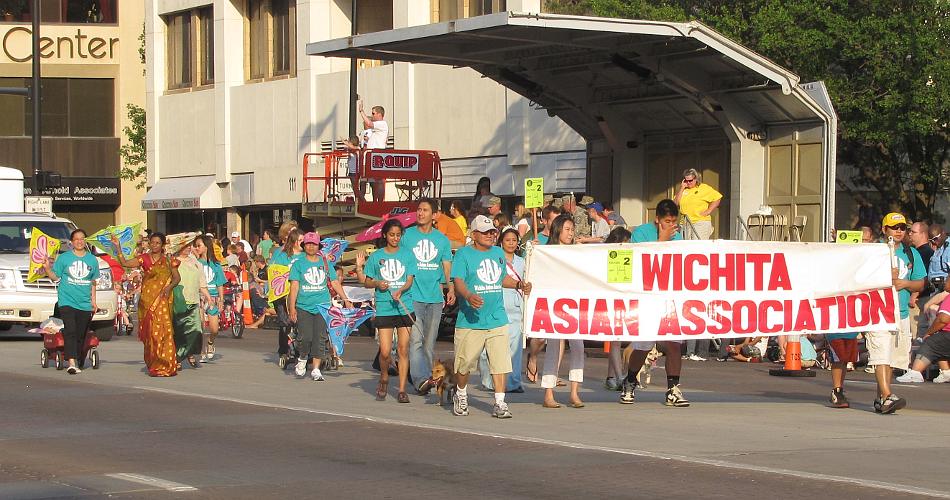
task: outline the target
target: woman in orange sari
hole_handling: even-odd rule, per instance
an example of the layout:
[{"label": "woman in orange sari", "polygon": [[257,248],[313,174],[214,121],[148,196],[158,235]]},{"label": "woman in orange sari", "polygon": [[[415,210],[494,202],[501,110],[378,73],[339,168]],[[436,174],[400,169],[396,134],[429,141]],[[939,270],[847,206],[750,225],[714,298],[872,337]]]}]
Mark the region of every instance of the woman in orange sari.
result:
[{"label": "woman in orange sari", "polygon": [[[163,233],[152,233],[149,238],[149,252],[134,259],[126,259],[121,251],[117,252],[119,262],[126,267],[143,269],[144,274],[138,307],[139,321],[139,337],[144,345],[144,358],[150,377],[168,377],[177,375],[177,366],[176,349],[171,319],[172,290],[180,281],[177,259],[172,259],[165,255],[163,250],[166,240]],[[120,248],[117,238],[113,235],[112,244]]]}]

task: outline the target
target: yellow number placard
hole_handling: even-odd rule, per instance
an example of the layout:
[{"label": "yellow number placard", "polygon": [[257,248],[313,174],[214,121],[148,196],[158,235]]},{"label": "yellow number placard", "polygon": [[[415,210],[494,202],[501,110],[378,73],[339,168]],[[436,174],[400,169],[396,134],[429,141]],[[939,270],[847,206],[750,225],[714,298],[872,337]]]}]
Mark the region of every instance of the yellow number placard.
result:
[{"label": "yellow number placard", "polygon": [[543,206],[544,195],[543,184],[543,178],[527,178],[525,181],[525,208],[539,208]]},{"label": "yellow number placard", "polygon": [[841,244],[852,244],[861,243],[863,238],[863,234],[861,230],[856,231],[850,230],[838,230],[836,236],[835,242]]},{"label": "yellow number placard", "polygon": [[610,250],[608,253],[608,259],[607,263],[608,271],[608,283],[628,283],[632,282],[632,270],[633,250]]}]

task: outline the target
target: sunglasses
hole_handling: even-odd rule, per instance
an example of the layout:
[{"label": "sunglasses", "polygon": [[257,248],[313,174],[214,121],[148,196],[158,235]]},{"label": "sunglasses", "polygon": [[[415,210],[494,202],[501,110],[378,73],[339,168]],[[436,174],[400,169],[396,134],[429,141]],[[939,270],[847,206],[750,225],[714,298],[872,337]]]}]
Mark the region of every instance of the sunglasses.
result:
[{"label": "sunglasses", "polygon": [[897,231],[906,231],[907,229],[907,225],[905,224],[898,224],[896,225],[891,225],[885,226],[886,228]]},{"label": "sunglasses", "polygon": [[683,181],[688,183],[692,183],[696,181],[696,179],[690,179],[684,178]]}]

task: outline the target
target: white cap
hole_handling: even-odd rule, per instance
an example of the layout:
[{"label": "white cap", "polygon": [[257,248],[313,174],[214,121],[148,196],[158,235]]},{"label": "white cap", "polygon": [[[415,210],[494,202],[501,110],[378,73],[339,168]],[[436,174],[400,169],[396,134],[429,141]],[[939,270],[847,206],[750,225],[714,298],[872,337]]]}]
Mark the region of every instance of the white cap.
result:
[{"label": "white cap", "polygon": [[240,237],[240,233],[237,231],[235,231],[231,233],[231,237]]},{"label": "white cap", "polygon": [[472,220],[471,228],[473,231],[482,232],[482,233],[492,231],[497,229],[494,225],[491,219],[484,215],[478,215]]}]

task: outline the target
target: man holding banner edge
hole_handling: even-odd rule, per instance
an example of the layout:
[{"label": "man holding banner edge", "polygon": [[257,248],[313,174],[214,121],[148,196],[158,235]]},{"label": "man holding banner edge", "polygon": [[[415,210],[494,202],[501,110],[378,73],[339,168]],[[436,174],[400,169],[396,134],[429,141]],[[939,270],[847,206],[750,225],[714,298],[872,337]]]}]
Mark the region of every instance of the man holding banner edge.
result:
[{"label": "man holding banner edge", "polygon": [[[636,243],[659,241],[672,241],[682,239],[678,231],[679,208],[673,200],[665,199],[656,204],[655,221],[638,226],[633,232],[631,240]],[[665,368],[668,388],[665,399],[665,405],[675,407],[689,407],[690,403],[679,388],[682,363],[681,353],[682,347],[680,341],[661,341],[661,345],[665,355]],[[635,389],[637,385],[637,375],[643,366],[650,351],[657,342],[633,342],[633,352],[630,357],[627,376],[623,382],[619,402],[623,404],[632,404],[635,400]]]}]

